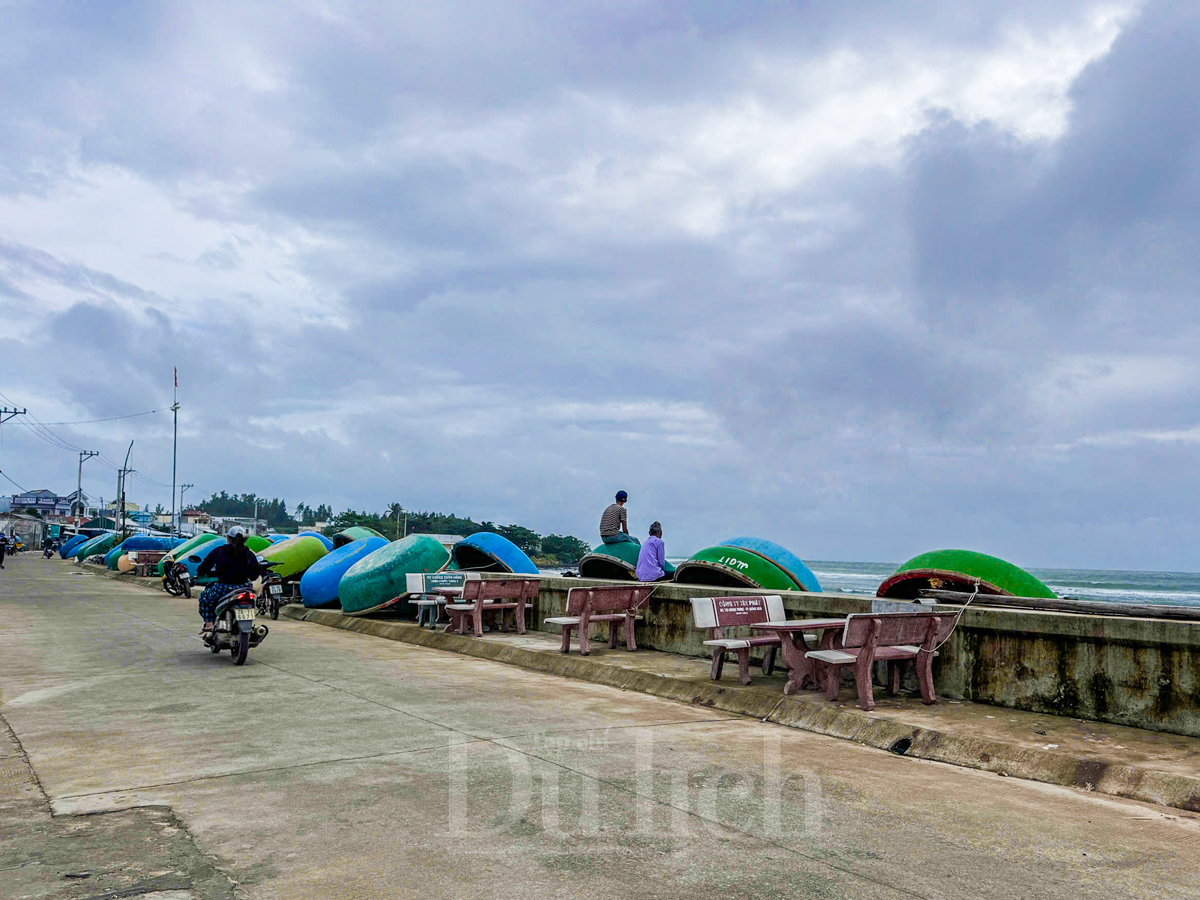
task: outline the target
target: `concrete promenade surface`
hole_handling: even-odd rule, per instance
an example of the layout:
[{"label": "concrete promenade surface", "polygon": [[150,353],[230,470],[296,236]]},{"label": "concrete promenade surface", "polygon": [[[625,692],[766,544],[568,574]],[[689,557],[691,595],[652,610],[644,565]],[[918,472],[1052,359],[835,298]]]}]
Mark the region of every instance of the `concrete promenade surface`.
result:
[{"label": "concrete promenade surface", "polygon": [[194,602],[101,577],[55,560],[23,554],[0,577],[0,897],[621,897],[1177,897],[1199,897],[1200,819],[1176,810],[902,757],[852,743],[663,699],[416,646],[281,619],[244,669],[201,648]]}]

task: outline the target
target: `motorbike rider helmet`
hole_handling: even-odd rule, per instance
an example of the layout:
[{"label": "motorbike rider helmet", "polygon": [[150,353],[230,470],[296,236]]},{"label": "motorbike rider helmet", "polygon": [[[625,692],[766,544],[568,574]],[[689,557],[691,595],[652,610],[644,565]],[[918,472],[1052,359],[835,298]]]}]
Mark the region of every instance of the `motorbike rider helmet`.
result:
[{"label": "motorbike rider helmet", "polygon": [[228,530],[227,535],[228,540],[236,542],[244,542],[246,538],[246,530],[241,526],[236,525]]}]

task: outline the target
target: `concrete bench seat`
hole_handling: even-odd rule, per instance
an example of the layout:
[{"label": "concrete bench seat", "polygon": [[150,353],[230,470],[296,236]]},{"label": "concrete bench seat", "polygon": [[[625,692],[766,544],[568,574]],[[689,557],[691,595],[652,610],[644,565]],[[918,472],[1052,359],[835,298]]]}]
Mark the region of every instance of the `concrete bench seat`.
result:
[{"label": "concrete bench seat", "polygon": [[560,626],[562,630],[561,653],[569,653],[572,632],[578,632],[581,655],[590,655],[590,625],[603,621],[609,624],[609,648],[616,649],[618,629],[623,625],[625,629],[627,650],[636,652],[635,623],[643,618],[637,612],[656,588],[652,585],[638,585],[634,586],[614,585],[588,588],[573,588],[568,593],[566,615],[546,618],[542,622]]},{"label": "concrete bench seat", "polygon": [[875,661],[887,661],[887,689],[890,696],[899,693],[900,664],[909,660],[914,660],[923,703],[930,704],[936,702],[932,673],[932,658],[937,655],[936,648],[947,640],[957,620],[956,613],[912,612],[855,614],[848,617],[841,636],[841,647],[809,651],[804,656],[822,669],[827,700],[837,700],[840,684],[841,667],[853,666],[860,708],[868,712],[875,708],[871,673]]},{"label": "concrete bench seat", "polygon": [[720,680],[726,653],[736,654],[739,670],[739,679],[743,685],[751,683],[749,672],[749,653],[752,648],[764,647],[762,671],[765,676],[773,672],[776,650],[781,645],[781,637],[773,634],[734,638],[723,636],[725,629],[786,620],[782,597],[777,595],[767,596],[741,596],[691,599],[693,622],[696,628],[709,630],[712,637],[702,643],[712,648],[712,667],[709,676],[714,680]]},{"label": "concrete bench seat", "polygon": [[470,580],[464,583],[461,600],[453,603],[447,602],[445,608],[451,620],[446,630],[450,632],[457,624],[457,633],[465,634],[466,621],[470,617],[475,637],[483,637],[483,613],[498,614],[500,631],[506,630],[505,613],[509,611],[513,613],[517,633],[522,634],[526,632],[524,614],[532,600],[536,598],[540,587],[540,579],[514,578]]}]

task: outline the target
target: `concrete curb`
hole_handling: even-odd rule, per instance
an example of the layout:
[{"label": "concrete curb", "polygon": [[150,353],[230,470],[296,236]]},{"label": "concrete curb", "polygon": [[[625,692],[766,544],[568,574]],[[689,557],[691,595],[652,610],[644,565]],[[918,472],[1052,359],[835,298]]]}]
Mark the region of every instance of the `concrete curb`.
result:
[{"label": "concrete curb", "polygon": [[729,690],[716,683],[700,683],[623,668],[576,655],[560,655],[420,628],[408,623],[346,616],[335,610],[315,610],[289,605],[279,612],[287,618],[521,667],[530,670],[642,693],[847,740],[912,757],[993,772],[1000,775],[1071,787],[1200,813],[1200,778],[1182,776],[984,739],[973,738],[876,717],[856,709],[837,709],[754,688]]}]

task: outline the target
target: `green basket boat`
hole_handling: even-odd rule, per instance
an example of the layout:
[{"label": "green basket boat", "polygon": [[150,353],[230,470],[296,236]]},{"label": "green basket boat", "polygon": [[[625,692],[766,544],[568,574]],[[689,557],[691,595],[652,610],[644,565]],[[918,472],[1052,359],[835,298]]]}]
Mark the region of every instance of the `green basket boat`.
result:
[{"label": "green basket boat", "polygon": [[341,578],[337,590],[343,612],[349,615],[363,615],[388,607],[407,594],[407,574],[436,572],[442,570],[450,559],[450,554],[441,543],[428,535],[416,534],[390,543],[356,562]]},{"label": "green basket boat", "polygon": [[123,540],[123,536],[117,532],[111,532],[96,536],[81,544],[68,554],[68,559],[84,560],[94,555],[105,554]]},{"label": "green basket boat", "polygon": [[[641,545],[630,542],[621,542],[614,544],[600,544],[582,558],[579,565],[579,573],[582,578],[637,581],[636,567]],[[665,561],[664,570],[667,574],[675,573],[675,566]]]},{"label": "green basket boat", "polygon": [[1002,559],[973,551],[963,550],[938,550],[919,555],[900,566],[895,573],[883,582],[877,590],[877,596],[895,599],[916,599],[920,590],[934,588],[971,593],[978,587],[979,593],[1053,599],[1057,596],[1043,582],[1022,569]]},{"label": "green basket boat", "polygon": [[314,536],[301,535],[254,550],[264,561],[280,563],[272,570],[284,579],[298,578],[313,564],[325,556],[328,551],[322,541]]},{"label": "green basket boat", "polygon": [[744,548],[721,546],[703,549],[678,566],[674,578],[675,583],[722,587],[743,588],[747,587],[783,591],[805,590],[783,570],[765,557]]}]

